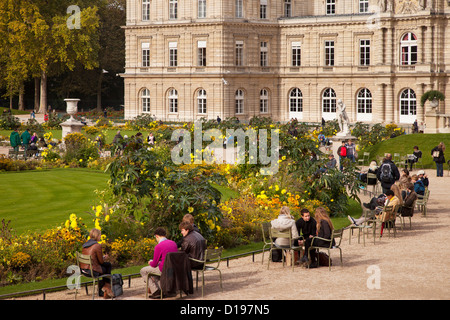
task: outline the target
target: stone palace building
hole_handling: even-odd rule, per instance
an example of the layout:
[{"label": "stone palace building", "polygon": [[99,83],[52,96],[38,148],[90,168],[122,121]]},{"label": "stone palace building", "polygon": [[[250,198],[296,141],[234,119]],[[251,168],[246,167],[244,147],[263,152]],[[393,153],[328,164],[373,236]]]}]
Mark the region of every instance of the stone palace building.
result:
[{"label": "stone palace building", "polygon": [[[438,90],[450,97],[447,73],[450,69],[450,37],[449,31],[450,0],[127,0],[126,40],[125,93],[125,116],[128,120],[146,112],[159,119],[171,121],[190,121],[203,117],[210,119],[232,117],[247,120],[255,116],[266,116],[278,121],[288,121],[293,118],[307,122],[335,119],[337,100],[342,99],[351,122],[412,124],[416,118],[419,123],[425,120],[429,105],[421,106],[420,99],[425,91]],[[439,103],[438,112],[445,114],[448,101]]]}]

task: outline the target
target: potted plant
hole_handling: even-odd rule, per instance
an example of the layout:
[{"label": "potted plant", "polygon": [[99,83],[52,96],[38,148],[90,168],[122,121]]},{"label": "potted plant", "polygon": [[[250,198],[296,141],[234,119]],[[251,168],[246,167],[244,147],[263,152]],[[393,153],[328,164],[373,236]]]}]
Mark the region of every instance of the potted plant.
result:
[{"label": "potted plant", "polygon": [[438,105],[439,104],[439,100],[442,101],[444,101],[445,97],[445,95],[441,92],[437,90],[430,90],[423,94],[421,98],[421,106],[425,106],[423,105],[428,101],[430,101],[430,105],[432,108],[436,108]]}]

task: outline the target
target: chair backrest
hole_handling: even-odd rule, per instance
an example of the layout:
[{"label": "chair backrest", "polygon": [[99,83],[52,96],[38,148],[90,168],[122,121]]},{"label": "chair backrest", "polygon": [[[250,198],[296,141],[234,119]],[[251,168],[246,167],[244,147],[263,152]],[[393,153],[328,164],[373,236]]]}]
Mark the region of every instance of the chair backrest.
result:
[{"label": "chair backrest", "polygon": [[205,265],[207,264],[210,266],[215,265],[215,268],[218,268],[220,264],[223,248],[224,247],[219,247],[221,248],[207,249],[206,248],[205,255]]},{"label": "chair backrest", "polygon": [[264,243],[269,243],[271,242],[270,235],[270,230],[271,226],[270,222],[264,222],[260,225],[262,225],[262,235]]},{"label": "chair backrest", "polygon": [[[86,255],[79,252],[76,252],[77,264],[81,271],[80,263],[81,264],[85,264],[89,266],[91,277],[93,276],[92,261],[91,257],[90,255]],[[84,272],[83,274],[85,274]]]},{"label": "chair backrest", "polygon": [[333,239],[335,240],[335,247],[339,247],[340,246],[343,234],[343,230],[345,229],[340,228],[342,229],[334,230],[333,229],[331,243],[330,242],[330,247],[332,247]]},{"label": "chair backrest", "polygon": [[270,231],[270,237],[273,238],[283,238],[288,239],[290,249],[292,246],[292,232],[291,228],[289,228],[285,230],[280,231],[280,230],[273,228],[271,228]]}]

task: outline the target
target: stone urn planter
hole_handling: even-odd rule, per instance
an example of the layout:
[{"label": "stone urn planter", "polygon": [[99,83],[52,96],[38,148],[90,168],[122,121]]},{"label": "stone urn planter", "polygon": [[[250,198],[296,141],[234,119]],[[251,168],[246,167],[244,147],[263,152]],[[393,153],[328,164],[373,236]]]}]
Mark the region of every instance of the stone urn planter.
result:
[{"label": "stone urn planter", "polygon": [[63,99],[66,103],[66,111],[70,116],[70,118],[66,121],[62,123],[61,122],[62,132],[62,139],[65,139],[64,138],[67,134],[76,132],[81,133],[81,128],[85,125],[78,121],[73,117],[77,112],[77,105],[80,100],[81,99],[68,98],[70,99]]}]

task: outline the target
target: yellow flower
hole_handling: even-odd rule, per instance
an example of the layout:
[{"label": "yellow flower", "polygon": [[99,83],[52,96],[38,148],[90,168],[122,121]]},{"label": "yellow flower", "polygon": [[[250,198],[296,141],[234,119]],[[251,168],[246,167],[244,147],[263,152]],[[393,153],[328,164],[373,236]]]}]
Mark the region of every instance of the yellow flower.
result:
[{"label": "yellow flower", "polygon": [[194,209],[193,207],[188,207],[188,212],[191,213],[195,210]]},{"label": "yellow flower", "polygon": [[110,216],[108,215],[106,215],[105,218],[105,222],[108,222],[110,220]]}]

